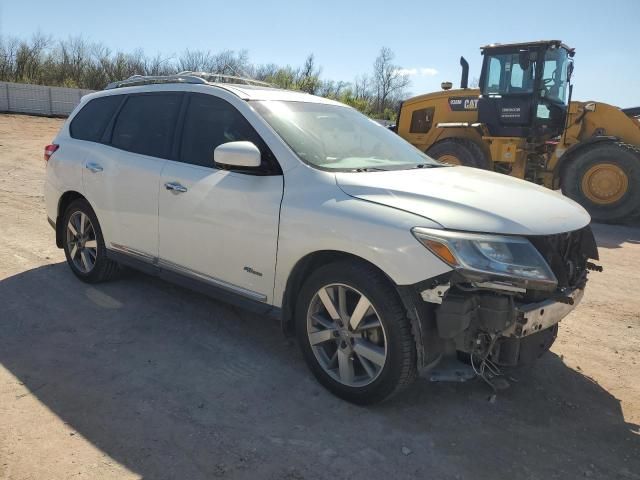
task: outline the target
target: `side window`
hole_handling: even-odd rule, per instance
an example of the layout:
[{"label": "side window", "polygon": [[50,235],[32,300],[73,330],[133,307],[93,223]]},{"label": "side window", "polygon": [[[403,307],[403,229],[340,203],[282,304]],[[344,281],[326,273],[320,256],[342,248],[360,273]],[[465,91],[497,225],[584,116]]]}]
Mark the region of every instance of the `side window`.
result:
[{"label": "side window", "polygon": [[485,89],[486,93],[498,93],[500,90],[500,86],[502,65],[499,59],[495,57],[491,57],[489,61],[489,68],[486,83],[486,87]]},{"label": "side window", "polygon": [[123,97],[122,95],[111,95],[93,99],[88,102],[73,119],[70,125],[70,133],[71,137],[76,139],[97,142],[100,140],[105,129],[121,102]]},{"label": "side window", "polygon": [[151,94],[133,95],[129,97],[118,115],[113,131],[111,145],[118,148],[136,153],[163,158],[169,158],[176,123],[183,94],[175,93],[163,93],[161,94]]},{"label": "side window", "polygon": [[224,143],[236,141],[251,141],[261,150],[262,164],[262,173],[274,174],[280,172],[279,167],[272,153],[258,134],[240,112],[224,100],[211,95],[201,94],[191,94],[183,125],[181,144],[180,160],[185,163],[214,168],[213,156],[215,148]]},{"label": "side window", "polygon": [[417,110],[412,113],[411,121],[409,133],[427,133],[432,127],[434,108],[428,108],[424,109]]}]

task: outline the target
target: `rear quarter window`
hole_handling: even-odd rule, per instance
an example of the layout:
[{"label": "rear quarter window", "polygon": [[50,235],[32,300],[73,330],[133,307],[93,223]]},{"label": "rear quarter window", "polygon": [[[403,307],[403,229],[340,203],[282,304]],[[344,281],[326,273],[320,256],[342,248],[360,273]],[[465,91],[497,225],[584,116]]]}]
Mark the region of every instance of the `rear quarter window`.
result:
[{"label": "rear quarter window", "polygon": [[116,111],[122,100],[122,95],[111,95],[90,100],[73,119],[70,125],[70,134],[72,138],[88,141],[99,142],[109,122]]}]

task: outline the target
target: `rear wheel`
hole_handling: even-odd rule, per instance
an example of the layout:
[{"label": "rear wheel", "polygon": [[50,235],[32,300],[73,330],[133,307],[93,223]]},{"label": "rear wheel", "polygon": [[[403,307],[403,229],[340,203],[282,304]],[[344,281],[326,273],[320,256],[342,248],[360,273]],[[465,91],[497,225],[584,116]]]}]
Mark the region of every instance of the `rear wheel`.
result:
[{"label": "rear wheel", "polygon": [[426,153],[431,157],[443,163],[473,167],[485,169],[489,169],[489,162],[481,147],[471,140],[459,138],[449,138],[441,141],[432,146]]},{"label": "rear wheel", "polygon": [[106,281],[114,277],[120,270],[119,265],[106,257],[106,249],[100,226],[97,218],[89,203],[84,199],[77,199],[70,204],[63,217],[63,247],[68,264],[75,275],[83,281],[89,283],[96,283]]},{"label": "rear wheel", "polygon": [[334,394],[348,401],[359,404],[369,404],[381,401],[391,396],[413,381],[416,376],[416,353],[410,323],[394,288],[384,276],[372,266],[351,262],[340,262],[327,265],[316,270],[306,281],[301,291],[296,308],[296,332],[305,360],[318,381]]},{"label": "rear wheel", "polygon": [[603,143],[588,147],[581,151],[574,157],[570,158],[562,179],[562,187],[565,194],[579,203],[587,209],[595,221],[607,223],[619,223],[632,218],[640,213],[640,152],[637,148],[621,143]]}]

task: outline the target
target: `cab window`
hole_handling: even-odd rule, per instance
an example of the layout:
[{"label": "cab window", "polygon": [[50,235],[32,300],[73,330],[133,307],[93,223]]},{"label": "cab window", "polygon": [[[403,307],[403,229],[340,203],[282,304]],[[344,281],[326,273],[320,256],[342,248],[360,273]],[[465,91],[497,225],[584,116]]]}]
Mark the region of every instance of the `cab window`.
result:
[{"label": "cab window", "polygon": [[488,69],[483,87],[483,92],[489,94],[503,94],[526,93],[532,93],[534,88],[534,76],[536,67],[536,63],[535,59],[530,57],[526,51],[518,54],[496,54],[488,57]]}]

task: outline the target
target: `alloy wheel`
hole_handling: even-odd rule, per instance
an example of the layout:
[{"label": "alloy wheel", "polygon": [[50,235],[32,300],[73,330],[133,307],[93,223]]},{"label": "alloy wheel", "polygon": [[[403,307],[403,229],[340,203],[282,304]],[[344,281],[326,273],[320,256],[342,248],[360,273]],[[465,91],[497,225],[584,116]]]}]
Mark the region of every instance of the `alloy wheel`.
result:
[{"label": "alloy wheel", "polygon": [[76,268],[82,273],[87,274],[91,272],[95,265],[97,257],[97,241],[94,227],[90,219],[87,214],[81,211],[76,211],[70,217],[67,225],[66,234],[66,241],[70,258]]},{"label": "alloy wheel", "polygon": [[319,364],[326,373],[341,384],[352,387],[361,387],[372,383],[381,373],[386,362],[388,353],[386,332],[379,316],[369,299],[363,294],[354,288],[344,284],[329,284],[318,290],[311,300],[307,315],[307,334],[311,348]]}]

